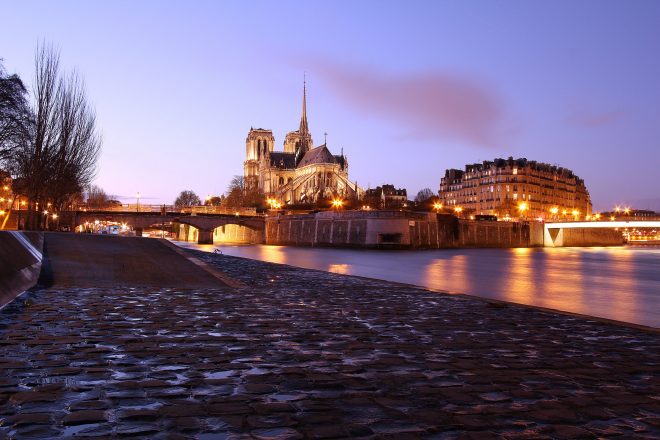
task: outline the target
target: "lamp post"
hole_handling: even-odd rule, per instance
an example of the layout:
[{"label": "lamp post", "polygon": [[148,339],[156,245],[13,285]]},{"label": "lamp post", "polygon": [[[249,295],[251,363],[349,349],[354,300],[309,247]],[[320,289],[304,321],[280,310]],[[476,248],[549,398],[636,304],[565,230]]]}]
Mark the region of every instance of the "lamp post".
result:
[{"label": "lamp post", "polygon": [[136,212],[140,213],[139,212],[139,204],[140,196],[140,192],[137,192],[136,197]]}]

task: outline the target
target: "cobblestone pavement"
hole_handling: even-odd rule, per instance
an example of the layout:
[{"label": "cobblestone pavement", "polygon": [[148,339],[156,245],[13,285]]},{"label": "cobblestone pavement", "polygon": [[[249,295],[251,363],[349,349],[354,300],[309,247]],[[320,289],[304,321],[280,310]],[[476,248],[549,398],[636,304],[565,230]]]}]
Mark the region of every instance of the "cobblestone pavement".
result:
[{"label": "cobblestone pavement", "polygon": [[191,251],[194,255],[246,284],[242,289],[75,288],[35,290],[0,312],[0,438],[110,437],[228,439],[376,438],[489,439],[660,438],[660,338],[658,334],[544,311],[431,292],[395,284]]}]

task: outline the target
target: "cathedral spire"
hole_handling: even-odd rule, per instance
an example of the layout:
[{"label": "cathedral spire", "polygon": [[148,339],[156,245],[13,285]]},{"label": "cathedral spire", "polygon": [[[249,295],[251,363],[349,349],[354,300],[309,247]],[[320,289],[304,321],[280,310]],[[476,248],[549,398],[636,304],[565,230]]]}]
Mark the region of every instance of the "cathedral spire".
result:
[{"label": "cathedral spire", "polygon": [[308,127],[306,111],[306,75],[304,75],[303,99],[302,106],[302,113],[299,130],[300,135],[305,135],[309,132]]}]

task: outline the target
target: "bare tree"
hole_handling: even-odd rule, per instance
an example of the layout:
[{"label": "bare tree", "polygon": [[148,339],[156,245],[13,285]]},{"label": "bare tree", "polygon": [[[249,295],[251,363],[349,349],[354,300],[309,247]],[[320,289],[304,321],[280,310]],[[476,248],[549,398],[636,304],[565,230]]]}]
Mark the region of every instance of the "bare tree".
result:
[{"label": "bare tree", "polygon": [[245,181],[244,177],[239,175],[234,175],[228,187],[225,202],[226,207],[235,208],[246,206],[244,205],[245,197]]},{"label": "bare tree", "polygon": [[89,185],[85,191],[85,203],[89,209],[101,209],[107,207],[111,202],[111,197],[107,195],[105,191],[100,187],[96,185]]},{"label": "bare tree", "polygon": [[40,209],[50,203],[57,209],[62,208],[91,181],[95,173],[102,142],[96,128],[95,112],[88,102],[83,81],[77,73],[66,75],[60,74],[59,55],[51,46],[40,45],[37,49],[35,59],[35,77],[33,89],[33,122],[30,128],[30,140],[17,151],[13,158],[13,168],[18,178],[21,193],[27,197],[29,202],[29,210],[32,214],[28,219],[28,227],[38,227],[36,220],[42,216],[34,216],[38,204]]},{"label": "bare tree", "polygon": [[9,168],[9,159],[15,154],[17,149],[29,140],[29,131],[31,120],[30,109],[27,100],[27,90],[18,75],[7,75],[0,58],[0,168]]},{"label": "bare tree", "polygon": [[235,175],[230,182],[224,204],[230,208],[247,207],[265,207],[265,195],[257,188],[248,187],[243,176]]},{"label": "bare tree", "polygon": [[427,201],[436,196],[430,188],[424,188],[418,192],[415,198],[415,202],[419,202],[418,203]]},{"label": "bare tree", "polygon": [[174,206],[179,209],[181,208],[193,206],[201,206],[201,200],[193,191],[189,190],[182,191],[174,202]]},{"label": "bare tree", "polygon": [[206,199],[204,203],[204,205],[209,206],[221,206],[225,198],[224,194],[220,196],[212,196]]}]

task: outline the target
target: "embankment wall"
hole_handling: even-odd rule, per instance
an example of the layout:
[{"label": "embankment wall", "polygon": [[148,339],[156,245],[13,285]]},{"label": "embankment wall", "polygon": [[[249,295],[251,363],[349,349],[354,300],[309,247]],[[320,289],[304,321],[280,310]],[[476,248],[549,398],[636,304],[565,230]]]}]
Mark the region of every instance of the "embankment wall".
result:
[{"label": "embankment wall", "polygon": [[524,247],[530,245],[530,225],[505,222],[490,222],[463,220],[450,215],[440,215],[433,213],[418,213],[395,211],[379,211],[377,212],[325,212],[314,214],[270,217],[266,220],[265,243],[275,245],[350,247],[427,249],[436,248],[481,247]]}]

